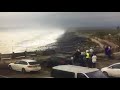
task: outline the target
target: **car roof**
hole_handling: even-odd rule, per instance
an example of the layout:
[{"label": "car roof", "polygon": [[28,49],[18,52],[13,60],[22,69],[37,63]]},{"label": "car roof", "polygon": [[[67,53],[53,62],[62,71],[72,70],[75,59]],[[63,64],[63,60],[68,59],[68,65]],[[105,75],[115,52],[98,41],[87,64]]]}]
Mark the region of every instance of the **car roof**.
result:
[{"label": "car roof", "polygon": [[31,62],[36,62],[36,60],[24,59],[23,59],[19,61]]},{"label": "car roof", "polygon": [[112,65],[120,64],[120,63],[115,63],[111,65],[108,66],[114,66]]},{"label": "car roof", "polygon": [[91,68],[79,66],[71,65],[61,65],[53,67],[53,69],[65,71],[77,73],[87,73],[92,72],[100,70],[96,68]]}]

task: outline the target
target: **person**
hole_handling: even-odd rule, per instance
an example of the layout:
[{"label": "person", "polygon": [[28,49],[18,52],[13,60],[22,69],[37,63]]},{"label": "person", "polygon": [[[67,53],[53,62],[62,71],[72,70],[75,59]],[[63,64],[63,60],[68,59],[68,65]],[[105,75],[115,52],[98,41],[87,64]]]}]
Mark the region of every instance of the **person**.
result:
[{"label": "person", "polygon": [[73,56],[73,64],[77,64],[79,61],[81,53],[79,49],[77,49],[77,50]]},{"label": "person", "polygon": [[85,66],[84,57],[84,52],[81,52],[80,59],[80,60],[79,63],[80,61],[80,66]]},{"label": "person", "polygon": [[108,56],[108,46],[105,46],[105,55]]},{"label": "person", "polygon": [[89,50],[91,58],[92,58],[94,51],[92,46]]},{"label": "person", "polygon": [[27,57],[27,51],[24,52],[25,58]]},{"label": "person", "polygon": [[91,67],[91,62],[89,50],[86,50],[86,63],[88,67]]},{"label": "person", "polygon": [[15,53],[13,51],[12,55],[12,59],[15,59]]},{"label": "person", "polygon": [[112,47],[108,46],[108,50],[107,51],[109,60],[110,58],[111,60],[112,50],[111,52],[111,48]]},{"label": "person", "polygon": [[92,57],[92,68],[96,68],[97,57],[95,53],[94,53]]},{"label": "person", "polygon": [[69,58],[72,60],[71,63],[73,66],[74,62],[74,58],[73,57]]},{"label": "person", "polygon": [[94,51],[92,47],[91,47],[89,51],[90,51],[90,52],[92,55]]}]

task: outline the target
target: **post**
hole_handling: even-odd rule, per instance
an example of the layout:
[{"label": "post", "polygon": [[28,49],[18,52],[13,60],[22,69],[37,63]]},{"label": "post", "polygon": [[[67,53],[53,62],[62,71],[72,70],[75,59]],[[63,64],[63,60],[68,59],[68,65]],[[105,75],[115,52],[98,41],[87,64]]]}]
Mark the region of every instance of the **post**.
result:
[{"label": "post", "polygon": [[24,52],[25,58],[27,57],[27,51]]},{"label": "post", "polygon": [[0,52],[0,60],[2,63],[2,54]]},{"label": "post", "polygon": [[12,41],[12,54],[13,52],[13,39]]},{"label": "post", "polygon": [[12,52],[12,59],[15,59],[15,54],[16,53]]}]

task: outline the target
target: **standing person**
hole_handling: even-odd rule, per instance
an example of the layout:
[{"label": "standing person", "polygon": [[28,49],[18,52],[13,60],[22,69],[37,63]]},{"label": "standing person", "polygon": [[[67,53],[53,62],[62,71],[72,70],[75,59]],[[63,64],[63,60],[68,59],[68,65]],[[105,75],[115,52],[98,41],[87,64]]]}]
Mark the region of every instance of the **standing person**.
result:
[{"label": "standing person", "polygon": [[79,61],[79,60],[81,53],[79,49],[77,49],[77,50],[73,56],[73,64],[77,64]]},{"label": "standing person", "polygon": [[108,46],[105,46],[105,55],[108,56]]},{"label": "standing person", "polygon": [[91,62],[89,50],[86,50],[86,63],[88,67],[91,67]]},{"label": "standing person", "polygon": [[111,52],[111,47],[109,46],[107,51],[108,55],[108,58],[111,59],[112,51]]},{"label": "standing person", "polygon": [[93,48],[91,47],[89,51],[90,51],[91,54],[95,53],[94,52]]},{"label": "standing person", "polygon": [[25,58],[27,57],[27,51],[24,52]]},{"label": "standing person", "polygon": [[80,66],[85,66],[84,61],[84,52],[81,52],[80,58],[80,62],[79,60],[80,63]]},{"label": "standing person", "polygon": [[83,52],[83,66],[86,67],[87,67],[87,61],[86,56],[86,52]]},{"label": "standing person", "polygon": [[97,57],[95,53],[94,53],[92,57],[92,68],[96,68]]},{"label": "standing person", "polygon": [[11,58],[14,59],[15,59],[15,53],[13,51]]},{"label": "standing person", "polygon": [[92,46],[89,51],[90,51],[90,57],[92,58],[94,51]]}]

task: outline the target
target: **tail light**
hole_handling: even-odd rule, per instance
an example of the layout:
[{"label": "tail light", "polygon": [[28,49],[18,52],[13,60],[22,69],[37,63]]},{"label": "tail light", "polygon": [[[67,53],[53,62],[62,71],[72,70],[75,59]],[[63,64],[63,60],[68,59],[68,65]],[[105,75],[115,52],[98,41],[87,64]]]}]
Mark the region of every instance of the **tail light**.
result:
[{"label": "tail light", "polygon": [[27,68],[39,67],[39,65],[30,65],[26,67],[29,67]]}]

